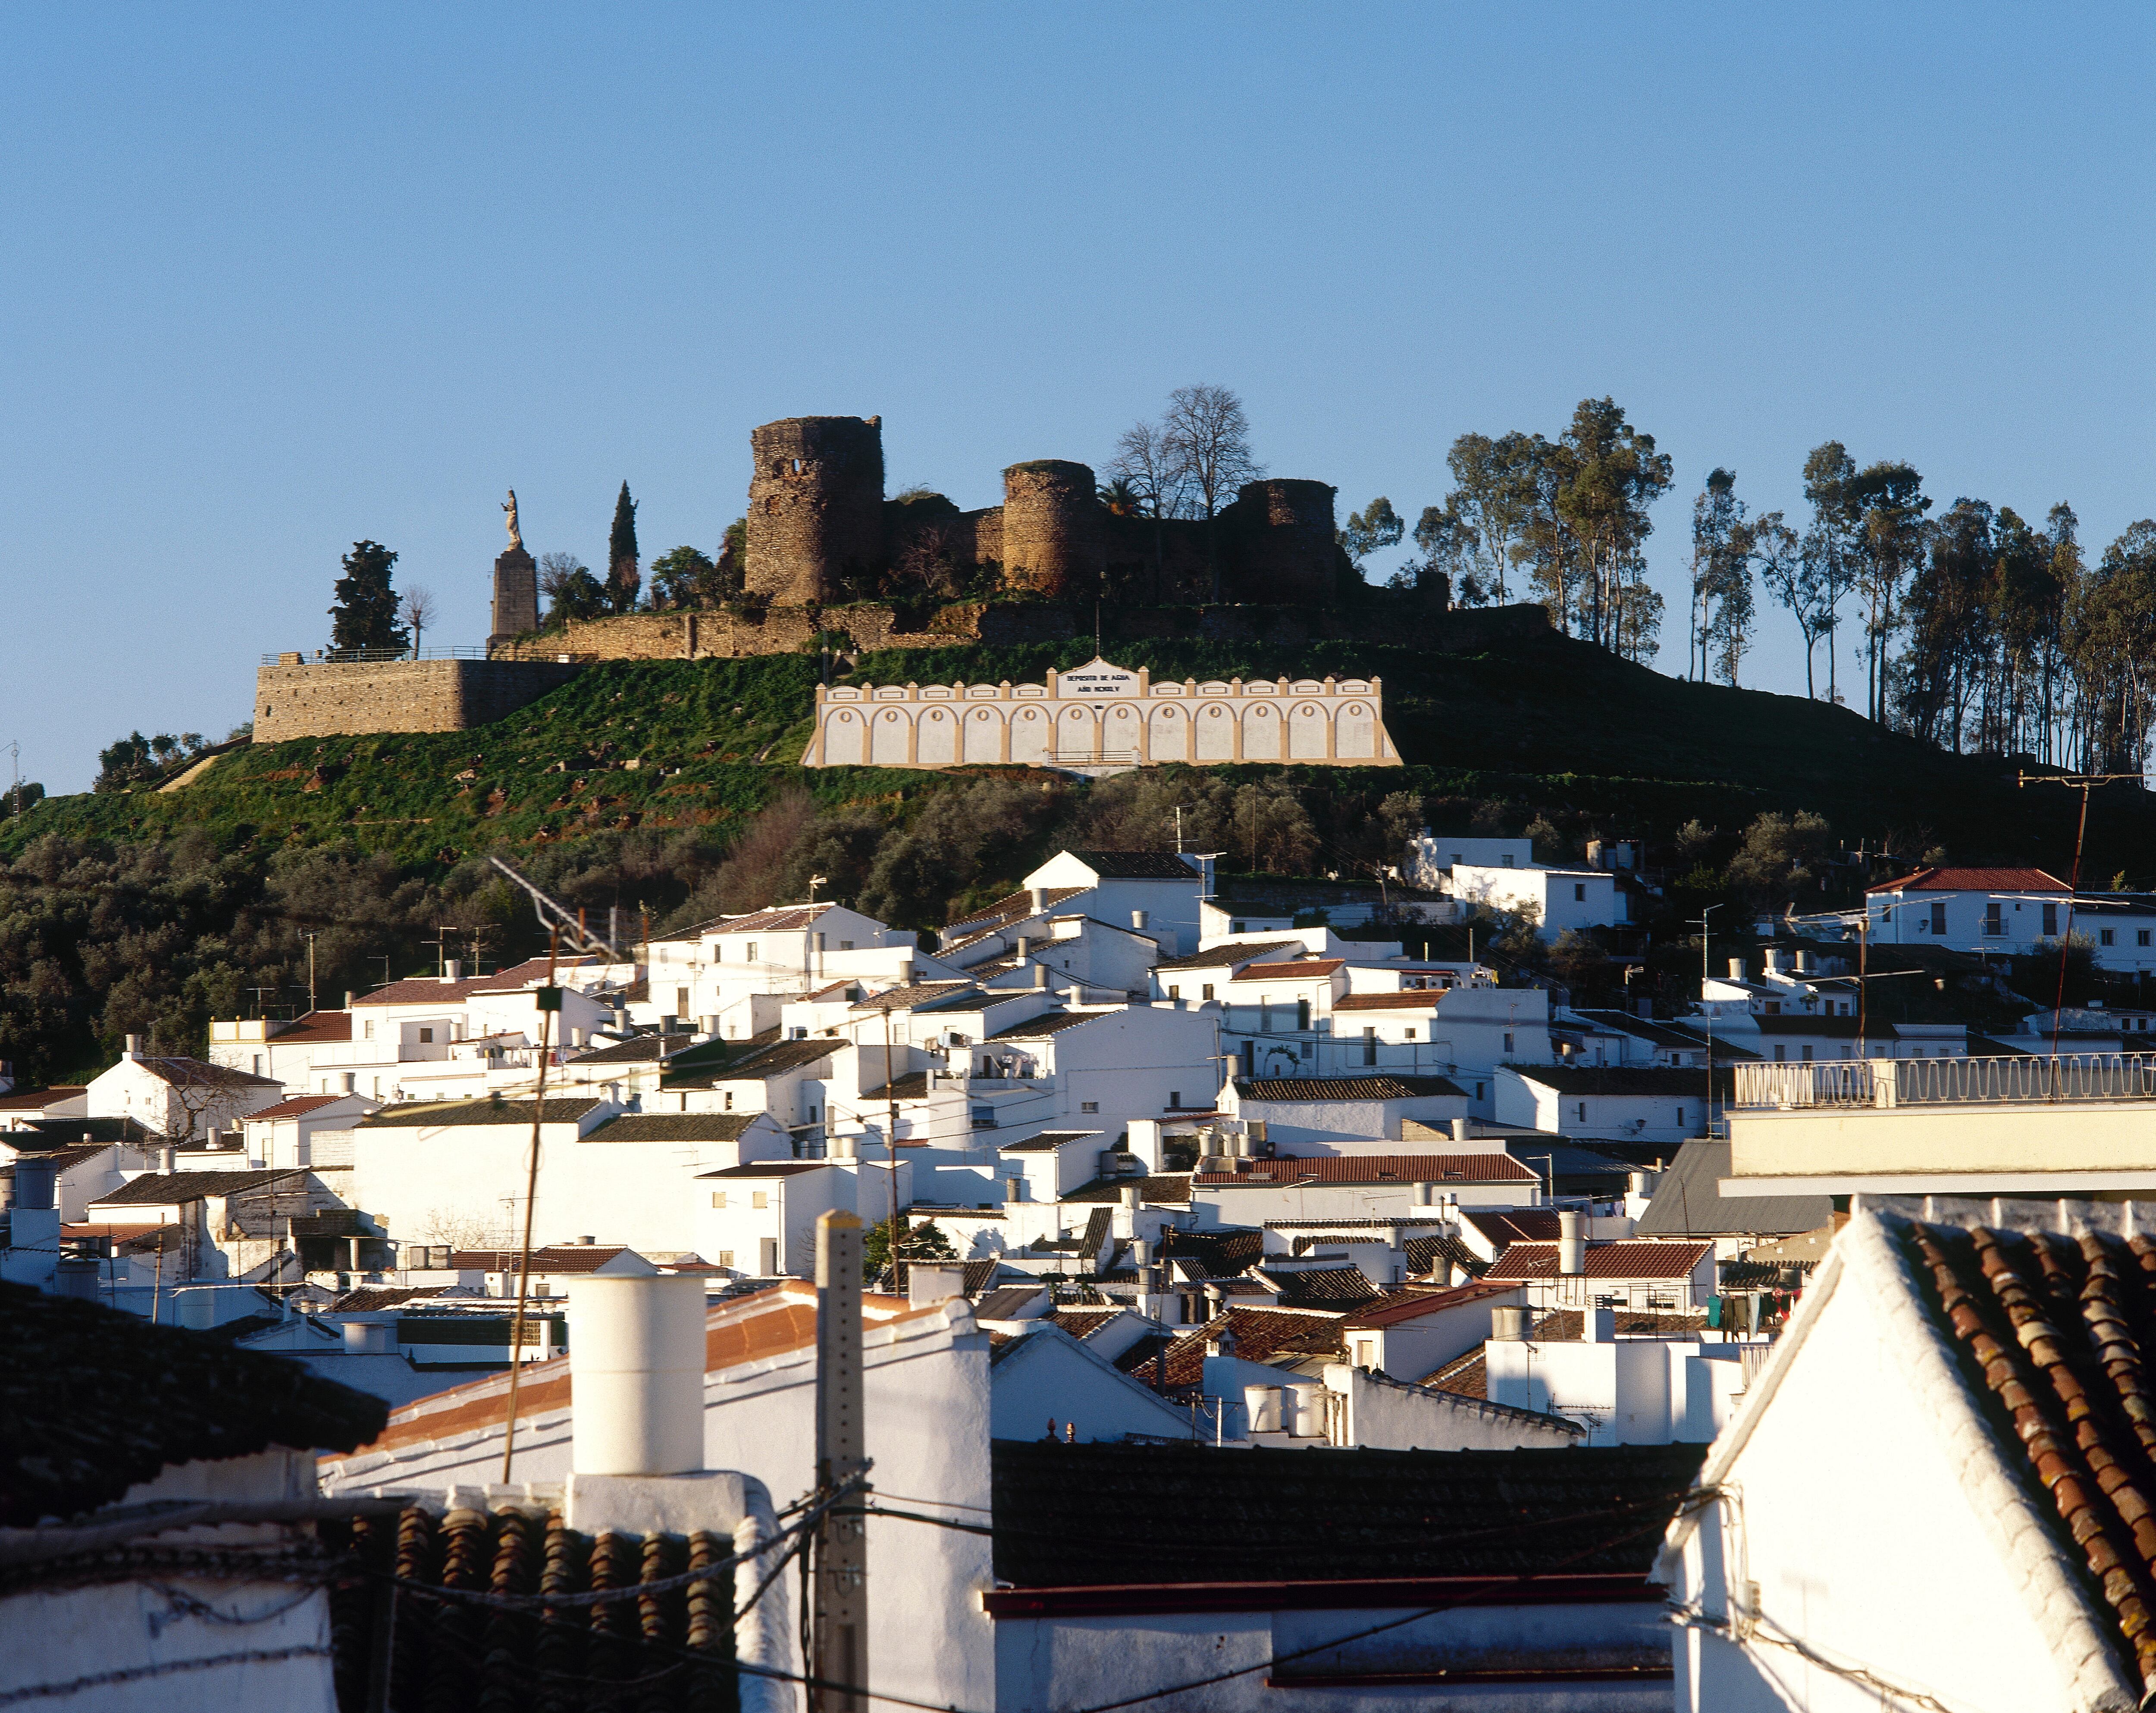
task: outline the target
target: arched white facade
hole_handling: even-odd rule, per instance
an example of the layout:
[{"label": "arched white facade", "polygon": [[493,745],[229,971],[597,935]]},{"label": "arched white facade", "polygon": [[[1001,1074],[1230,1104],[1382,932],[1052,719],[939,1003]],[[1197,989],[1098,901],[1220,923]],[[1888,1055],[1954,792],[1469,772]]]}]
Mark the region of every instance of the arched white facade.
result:
[{"label": "arched white facade", "polygon": [[957,765],[1030,764],[1096,776],[1163,763],[1263,762],[1302,765],[1392,766],[1401,762],[1383,722],[1381,679],[1306,679],[1152,682],[1147,670],[1130,671],[1097,658],[1084,667],[1048,674],[1046,683],[819,687],[814,732],[803,758],[805,766],[861,765],[938,769]]}]

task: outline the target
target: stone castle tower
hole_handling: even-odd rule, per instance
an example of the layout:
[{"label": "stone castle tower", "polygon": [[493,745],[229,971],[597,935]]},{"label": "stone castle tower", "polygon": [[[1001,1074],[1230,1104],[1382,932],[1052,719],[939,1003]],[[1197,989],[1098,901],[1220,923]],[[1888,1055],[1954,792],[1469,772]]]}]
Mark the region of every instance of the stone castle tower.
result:
[{"label": "stone castle tower", "polygon": [[744,570],[747,591],[784,606],[839,599],[850,585],[870,587],[883,561],[884,467],[879,417],[805,417],[769,423],[752,430],[752,471]]}]

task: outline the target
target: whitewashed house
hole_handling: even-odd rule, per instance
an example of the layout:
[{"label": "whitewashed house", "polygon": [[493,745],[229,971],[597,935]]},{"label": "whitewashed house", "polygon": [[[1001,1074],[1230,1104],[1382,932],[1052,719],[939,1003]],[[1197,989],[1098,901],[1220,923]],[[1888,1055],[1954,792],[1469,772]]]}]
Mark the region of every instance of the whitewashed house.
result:
[{"label": "whitewashed house", "polygon": [[121,1059],[88,1084],[85,1098],[88,1117],[131,1120],[177,1145],[205,1137],[212,1129],[236,1130],[247,1117],[283,1099],[283,1084],[267,1078],[190,1057],[149,1055],[141,1051],[140,1037],[130,1035]]},{"label": "whitewashed house", "polygon": [[1571,1137],[1676,1144],[1707,1131],[1708,1071],[1647,1065],[1506,1065],[1498,1066],[1492,1075],[1496,1122]]},{"label": "whitewashed house", "polygon": [[1543,866],[1507,867],[1466,863],[1453,867],[1449,887],[1455,899],[1512,915],[1532,912],[1540,936],[1552,944],[1564,932],[1620,926],[1630,921],[1630,895],[1615,872],[1602,869]]}]

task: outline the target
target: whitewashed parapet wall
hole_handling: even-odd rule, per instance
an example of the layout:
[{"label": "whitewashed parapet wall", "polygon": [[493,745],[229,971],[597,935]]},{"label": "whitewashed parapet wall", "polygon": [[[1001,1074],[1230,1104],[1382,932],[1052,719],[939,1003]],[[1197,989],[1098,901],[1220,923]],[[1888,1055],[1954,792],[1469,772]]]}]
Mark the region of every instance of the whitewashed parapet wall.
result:
[{"label": "whitewashed parapet wall", "polygon": [[818,688],[815,729],[803,759],[805,766],[867,765],[932,769],[984,764],[1030,764],[1096,774],[1165,763],[1267,762],[1311,765],[1388,766],[1402,764],[1383,720],[1382,680],[1351,678],[1152,682],[1147,669],[1133,671],[1097,659],[1081,668],[1047,673],[1045,684],[870,685]]}]

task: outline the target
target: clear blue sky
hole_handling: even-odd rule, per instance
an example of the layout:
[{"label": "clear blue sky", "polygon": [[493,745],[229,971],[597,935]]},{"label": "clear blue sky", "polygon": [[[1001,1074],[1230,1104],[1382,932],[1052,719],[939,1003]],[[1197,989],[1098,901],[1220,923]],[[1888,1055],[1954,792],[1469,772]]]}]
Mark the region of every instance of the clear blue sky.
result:
[{"label": "clear blue sky", "polygon": [[[2156,16],[2148,7],[802,8],[101,8],[80,4],[8,14],[0,431],[0,736],[54,792],[87,788],[98,748],[132,728],[222,734],[248,715],[260,653],[323,644],[337,558],[357,537],[383,540],[445,608],[434,642],[480,640],[504,487],[519,490],[529,544],[600,561],[616,486],[631,481],[646,557],[684,541],[711,549],[746,496],[749,427],[796,413],[882,414],[891,485],[928,481],[969,507],[994,502],[1002,466],[1038,455],[1104,460],[1119,430],[1195,379],[1238,388],[1271,470],[1336,483],[1345,509],[1383,492],[1410,518],[1445,491],[1443,454],[1462,430],[1560,430],[1578,398],[1612,394],[1676,460],[1650,552],[1671,610],[1663,661],[1680,671],[1689,497],[1718,462],[1754,506],[1799,509],[1801,458],[1822,439],[1916,462],[1942,503],[1967,493],[2035,513],[2069,499],[2097,546],[2156,508],[2150,383]],[[1777,614],[1763,623],[1754,682],[1801,690],[1794,629]]]}]

